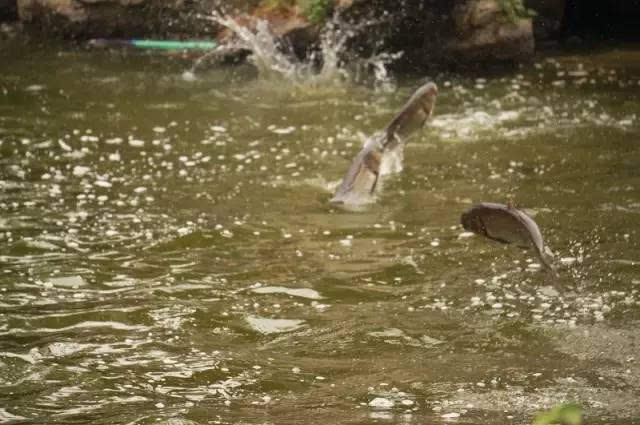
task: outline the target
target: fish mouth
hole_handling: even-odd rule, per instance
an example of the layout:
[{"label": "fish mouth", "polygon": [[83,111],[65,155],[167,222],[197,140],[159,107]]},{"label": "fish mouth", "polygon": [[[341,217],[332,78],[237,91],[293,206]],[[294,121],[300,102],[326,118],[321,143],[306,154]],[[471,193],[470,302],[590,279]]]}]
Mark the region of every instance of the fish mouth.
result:
[{"label": "fish mouth", "polygon": [[470,214],[471,213],[466,212],[461,215],[461,223],[465,231],[473,231],[472,224],[472,218]]},{"label": "fish mouth", "polygon": [[476,215],[471,211],[467,211],[461,215],[461,223],[465,231],[471,232],[485,236],[488,236],[487,230],[482,218]]},{"label": "fish mouth", "polygon": [[429,90],[426,92],[427,96],[424,103],[422,101],[422,109],[424,113],[428,116],[430,116],[432,112],[435,101],[435,99],[438,94],[438,89],[435,83],[430,83]]}]

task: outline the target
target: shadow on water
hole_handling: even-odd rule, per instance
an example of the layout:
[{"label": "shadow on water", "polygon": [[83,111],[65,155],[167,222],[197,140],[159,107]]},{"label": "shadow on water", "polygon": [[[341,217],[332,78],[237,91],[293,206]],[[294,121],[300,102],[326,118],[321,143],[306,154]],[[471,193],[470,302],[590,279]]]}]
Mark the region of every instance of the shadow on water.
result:
[{"label": "shadow on water", "polygon": [[[408,77],[392,93],[345,81],[339,86],[296,87],[261,82],[246,68],[205,70],[192,83],[181,79],[187,64],[179,59],[60,49],[14,52],[0,77],[0,392],[0,421],[23,423],[309,423],[438,422],[481,423],[528,422],[534,412],[567,400],[583,404],[592,423],[631,423],[638,414],[635,399],[640,383],[635,351],[637,344],[640,199],[637,99],[640,74],[612,56],[558,56],[538,60],[510,76],[437,78],[440,94],[431,124],[406,147],[404,172],[387,180],[376,203],[354,213],[329,205],[330,194],[365,139],[383,126],[420,82]],[[466,236],[459,224],[460,213],[477,201],[505,202],[510,191],[535,218],[561,269],[558,280],[535,266],[536,255]]]}]

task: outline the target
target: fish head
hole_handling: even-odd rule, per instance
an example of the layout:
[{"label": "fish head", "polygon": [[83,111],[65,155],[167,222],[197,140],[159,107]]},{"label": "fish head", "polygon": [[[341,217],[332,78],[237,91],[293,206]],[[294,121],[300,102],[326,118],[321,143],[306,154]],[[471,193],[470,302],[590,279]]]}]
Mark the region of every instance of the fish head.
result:
[{"label": "fish head", "polygon": [[434,106],[438,91],[437,87],[435,83],[429,82],[417,89],[399,113],[394,118],[387,127],[385,131],[386,139],[383,145],[386,149],[390,144],[396,144],[400,142],[395,139],[405,140],[418,130],[423,128],[431,114]]},{"label": "fish head", "polygon": [[430,82],[424,85],[418,89],[414,95],[414,99],[419,107],[426,116],[429,117],[433,111],[438,93],[438,89],[436,83]]},{"label": "fish head", "polygon": [[479,215],[475,211],[472,210],[465,212],[461,215],[461,223],[464,229],[471,232],[478,234],[485,235],[486,231],[485,227]]}]

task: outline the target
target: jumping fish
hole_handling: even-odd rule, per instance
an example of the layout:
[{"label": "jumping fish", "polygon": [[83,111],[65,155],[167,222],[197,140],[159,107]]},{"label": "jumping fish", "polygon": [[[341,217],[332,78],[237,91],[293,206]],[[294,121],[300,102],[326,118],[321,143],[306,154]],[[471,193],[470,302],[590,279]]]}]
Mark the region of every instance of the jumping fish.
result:
[{"label": "jumping fish", "polygon": [[555,268],[546,260],[544,251],[545,245],[539,227],[531,217],[515,207],[496,203],[480,203],[462,214],[461,223],[464,229],[502,243],[513,244],[519,247],[527,249],[533,247],[544,266],[555,273]]},{"label": "jumping fish", "polygon": [[373,195],[378,184],[381,172],[381,164],[384,156],[391,151],[401,151],[403,142],[419,129],[423,127],[433,110],[438,91],[435,83],[429,82],[418,89],[382,132],[375,135],[366,142],[364,147],[355,157],[341,183],[337,188],[334,196],[330,201],[334,203],[344,203],[357,202],[358,197],[365,195]]},{"label": "jumping fish", "polygon": [[400,143],[409,138],[413,133],[422,128],[428,119],[432,114],[438,92],[437,85],[431,81],[421,87],[415,92],[404,106],[388,125],[384,131],[385,139],[383,145],[387,150],[392,145]]}]

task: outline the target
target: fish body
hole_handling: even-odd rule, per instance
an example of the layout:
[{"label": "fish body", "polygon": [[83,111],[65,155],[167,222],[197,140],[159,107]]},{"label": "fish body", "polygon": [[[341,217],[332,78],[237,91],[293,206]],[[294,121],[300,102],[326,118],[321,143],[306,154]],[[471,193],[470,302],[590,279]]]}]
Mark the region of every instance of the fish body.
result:
[{"label": "fish body", "polygon": [[377,186],[380,175],[380,167],[382,160],[383,148],[378,139],[373,138],[368,141],[360,152],[356,155],[340,185],[339,185],[331,202],[336,203],[348,203],[353,202],[358,203],[356,197],[362,198],[362,196],[370,197],[374,192]]},{"label": "fish body", "polygon": [[481,203],[474,206],[468,211],[462,214],[461,222],[464,229],[502,243],[513,244],[525,249],[533,247],[544,266],[551,270],[555,270],[545,257],[543,238],[538,226],[533,219],[519,209],[502,204],[492,203]]},{"label": "fish body", "polygon": [[418,130],[422,128],[433,112],[438,91],[436,84],[431,81],[418,89],[396,115],[388,125],[385,130],[386,141],[383,144],[386,149],[391,148],[407,139]]},{"label": "fish body", "polygon": [[[437,94],[437,86],[431,82],[420,87],[387,126],[383,132],[375,135],[366,142],[364,147],[355,157],[331,201],[335,203],[348,203],[363,198],[363,194],[372,196],[379,182],[380,175],[387,171],[391,172],[400,170],[403,153],[403,142],[418,129],[422,128],[432,112]],[[386,166],[381,168],[383,160]]]}]

